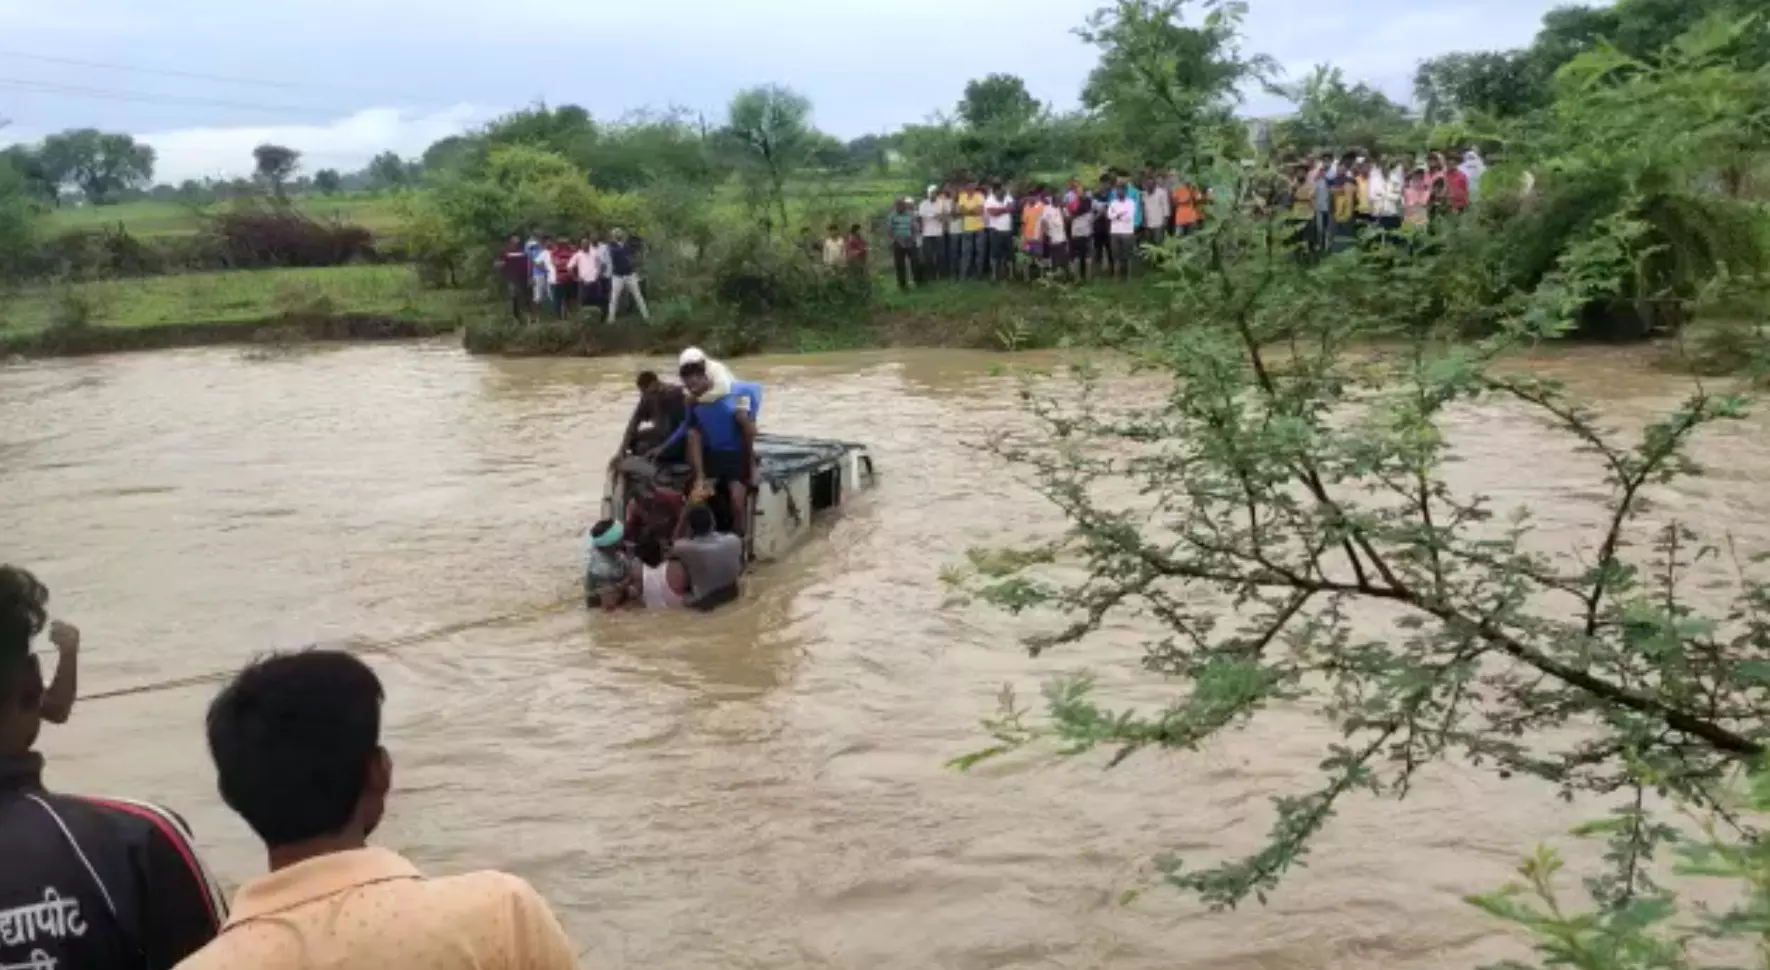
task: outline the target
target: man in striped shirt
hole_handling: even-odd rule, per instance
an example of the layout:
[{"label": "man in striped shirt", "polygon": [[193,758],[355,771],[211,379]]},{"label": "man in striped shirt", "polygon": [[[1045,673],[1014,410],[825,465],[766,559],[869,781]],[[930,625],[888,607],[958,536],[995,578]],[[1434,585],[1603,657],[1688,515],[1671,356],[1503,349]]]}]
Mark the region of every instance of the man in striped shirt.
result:
[{"label": "man in striped shirt", "polygon": [[[71,970],[168,970],[215,937],[225,913],[217,887],[197,858],[188,829],[177,816],[161,808],[128,800],[88,798],[51,793],[42,784],[43,758],[32,750],[42,721],[54,713],[65,718],[66,708],[53,710],[54,688],[46,689],[30,643],[46,627],[48,591],[27,570],[0,565],[0,861],[0,966]],[[78,643],[78,630],[59,622],[52,633],[66,666]]]}]

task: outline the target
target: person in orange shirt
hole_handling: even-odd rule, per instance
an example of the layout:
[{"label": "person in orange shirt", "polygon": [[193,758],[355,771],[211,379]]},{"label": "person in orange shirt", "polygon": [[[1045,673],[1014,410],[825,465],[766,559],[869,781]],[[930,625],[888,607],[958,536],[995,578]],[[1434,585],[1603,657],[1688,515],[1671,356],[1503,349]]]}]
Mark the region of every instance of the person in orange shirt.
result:
[{"label": "person in orange shirt", "polygon": [[385,970],[408,967],[429,970],[578,970],[577,952],[544,900],[526,881],[506,873],[480,872],[443,878],[425,878],[407,859],[367,843],[385,814],[393,765],[379,738],[383,689],[372,669],[348,652],[314,650],[270,657],[246,668],[214,700],[207,715],[207,736],[223,799],[267,845],[270,873],[241,886],[220,936],[178,965],[180,970]]},{"label": "person in orange shirt", "polygon": [[1196,188],[1189,183],[1178,182],[1172,190],[1171,197],[1174,210],[1174,224],[1177,234],[1183,236],[1189,235],[1197,230],[1202,222],[1202,214],[1200,210],[1200,194]]}]

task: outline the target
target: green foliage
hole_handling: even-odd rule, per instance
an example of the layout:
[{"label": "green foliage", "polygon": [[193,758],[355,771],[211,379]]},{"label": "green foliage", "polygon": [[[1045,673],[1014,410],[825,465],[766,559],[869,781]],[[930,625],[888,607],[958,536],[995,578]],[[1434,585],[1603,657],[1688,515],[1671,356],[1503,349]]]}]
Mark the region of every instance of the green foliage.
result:
[{"label": "green foliage", "polygon": [[1492,51],[1488,52],[1456,52],[1430,59],[1420,64],[1414,78],[1414,91],[1427,123],[1433,123],[1474,115],[1504,118],[1520,117],[1540,108],[1548,102],[1546,80],[1536,60],[1526,51]]},{"label": "green foliage", "polygon": [[314,187],[323,194],[329,196],[337,194],[340,190],[342,178],[339,172],[334,169],[322,169],[314,174]]},{"label": "green foliage", "polygon": [[1240,26],[1248,11],[1246,2],[1198,3],[1205,11],[1197,27],[1186,25],[1185,12],[1192,0],[1119,0],[1095,12],[1079,36],[1100,49],[1101,57],[1081,93],[1084,106],[1098,113],[1118,144],[1118,161],[1131,168],[1191,158],[1199,146],[1209,143],[1233,149],[1243,130],[1232,114],[1244,86],[1269,82],[1278,69],[1275,61],[1263,55],[1248,55],[1242,51]]},{"label": "green foliage", "polygon": [[[1034,656],[1093,636],[1104,624],[1148,623],[1143,666],[1184,686],[1158,711],[1112,710],[1085,676],[1054,681],[1042,724],[1011,704],[991,724],[993,744],[965,764],[1044,738],[1071,754],[1107,747],[1115,764],[1146,748],[1189,750],[1275,706],[1318,710],[1340,737],[1322,751],[1321,778],[1305,792],[1276,799],[1266,841],[1247,856],[1201,864],[1168,860],[1163,872],[1215,907],[1261,898],[1300,862],[1347,795],[1405,798],[1419,771],[1436,760],[1455,758],[1502,774],[1532,776],[1567,793],[1639,791],[1644,772],[1653,785],[1704,806],[1717,804],[1717,786],[1770,739],[1770,591],[1758,559],[1717,570],[1717,538],[1640,517],[1649,494],[1699,470],[1687,452],[1692,436],[1745,413],[1746,397],[1705,385],[1632,438],[1605,430],[1596,416],[1552,382],[1504,375],[1493,366],[1510,349],[1571,333],[1590,309],[1646,298],[1684,309],[1705,294],[1683,286],[1682,270],[1662,268],[1672,215],[1654,206],[1687,195],[1672,176],[1737,145],[1769,100],[1728,105],[1715,94],[1756,90],[1716,50],[1733,34],[1706,27],[1656,64],[1583,55],[1563,74],[1592,73],[1557,99],[1542,163],[1554,178],[1579,176],[1621,185],[1618,205],[1599,211],[1552,250],[1545,269],[1526,285],[1513,284],[1490,249],[1481,213],[1409,247],[1366,246],[1315,258],[1294,251],[1283,219],[1214,204],[1203,231],[1169,246],[1156,261],[1170,313],[1095,311],[1071,329],[1081,344],[1104,344],[1132,373],[1109,375],[1084,358],[1062,377],[1030,380],[1023,395],[1032,426],[990,444],[997,456],[1060,511],[1067,526],[1018,557],[997,552],[956,577],[973,597],[1014,613],[1053,611],[1067,618],[1050,632],[1027,641]],[[1529,508],[1503,508],[1452,486],[1449,433],[1454,410],[1470,401],[1528,411],[1593,459],[1598,524],[1584,541],[1561,553],[1529,543]],[[1638,806],[1610,823],[1618,835],[1609,871],[1588,886],[1601,905],[1643,921],[1650,914],[1632,903],[1655,891],[1643,877],[1652,845],[1663,838]],[[1456,339],[1440,322],[1482,316],[1491,333],[1476,343]],[[1726,266],[1691,264],[1688,282],[1717,284]],[[1205,173],[1209,185],[1244,177],[1227,168]],[[1698,612],[1713,596],[1732,604],[1719,613]]]},{"label": "green foliage", "polygon": [[16,276],[24,265],[36,241],[37,205],[25,176],[15,168],[7,158],[0,157],[0,281]]},{"label": "green foliage", "polygon": [[542,232],[575,236],[597,229],[642,228],[642,210],[636,198],[599,193],[570,161],[561,156],[526,144],[492,148],[482,169],[474,173],[458,172],[441,176],[432,189],[409,205],[408,248],[428,278],[438,282],[463,282],[487,277],[498,247],[510,236]]},{"label": "green foliage", "polygon": [[269,184],[278,198],[282,197],[285,183],[294,173],[299,166],[301,153],[288,147],[266,143],[258,146],[253,150],[256,175],[263,181]]},{"label": "green foliage", "polygon": [[[1575,836],[1605,838],[1607,862],[1634,878],[1624,881],[1612,876],[1586,880],[1593,907],[1586,910],[1571,902],[1559,878],[1565,865],[1558,852],[1541,846],[1518,868],[1520,879],[1492,893],[1470,897],[1469,901],[1492,916],[1523,928],[1533,938],[1540,967],[1571,967],[1580,970],[1712,970],[1741,965],[1735,960],[1715,963],[1715,953],[1752,951],[1757,966],[1770,962],[1770,843],[1741,824],[1770,814],[1770,772],[1760,762],[1751,773],[1743,792],[1723,790],[1712,803],[1683,801],[1679,806],[1695,836],[1653,820],[1639,796],[1607,818],[1576,828]],[[1693,880],[1724,881],[1730,899],[1718,906],[1699,906],[1694,913],[1682,912],[1680,896],[1655,882],[1648,871],[1657,849],[1670,845],[1675,874]],[[1510,961],[1495,970],[1524,970],[1531,965]]]},{"label": "green foliage", "polygon": [[787,179],[811,163],[819,139],[811,123],[811,105],[808,99],[791,90],[774,84],[740,91],[729,104],[727,123],[723,133],[749,189],[749,198],[753,212],[779,214],[778,229],[784,233],[789,223],[786,201]]},{"label": "green foliage", "polygon": [[155,159],[154,149],[138,143],[128,134],[101,132],[95,129],[79,129],[48,136],[36,152],[44,173],[55,185],[74,184],[94,205],[108,202],[118,192],[151,181]]},{"label": "green foliage", "polygon": [[1348,84],[1341,69],[1325,64],[1317,67],[1301,81],[1280,91],[1298,107],[1294,116],[1281,123],[1277,140],[1307,150],[1359,145],[1371,151],[1387,151],[1401,146],[1412,125],[1407,110],[1365,83]]}]

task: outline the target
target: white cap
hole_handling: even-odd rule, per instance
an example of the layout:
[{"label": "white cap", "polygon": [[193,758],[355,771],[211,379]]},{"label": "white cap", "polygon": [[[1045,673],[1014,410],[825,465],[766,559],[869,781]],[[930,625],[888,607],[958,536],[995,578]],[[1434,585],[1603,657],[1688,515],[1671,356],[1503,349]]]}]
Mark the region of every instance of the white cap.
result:
[{"label": "white cap", "polygon": [[707,358],[705,354],[701,349],[694,347],[690,347],[681,352],[679,359],[679,367],[697,363],[702,364],[706,363]]}]

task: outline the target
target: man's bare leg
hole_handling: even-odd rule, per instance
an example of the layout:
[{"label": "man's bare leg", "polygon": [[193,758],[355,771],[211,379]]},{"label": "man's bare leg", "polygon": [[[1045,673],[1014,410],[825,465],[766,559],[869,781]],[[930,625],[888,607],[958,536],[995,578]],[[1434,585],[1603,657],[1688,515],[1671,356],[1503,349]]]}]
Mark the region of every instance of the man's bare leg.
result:
[{"label": "man's bare leg", "polygon": [[748,488],[741,482],[728,482],[728,494],[733,532],[740,537],[747,537],[748,515],[747,502]]}]

